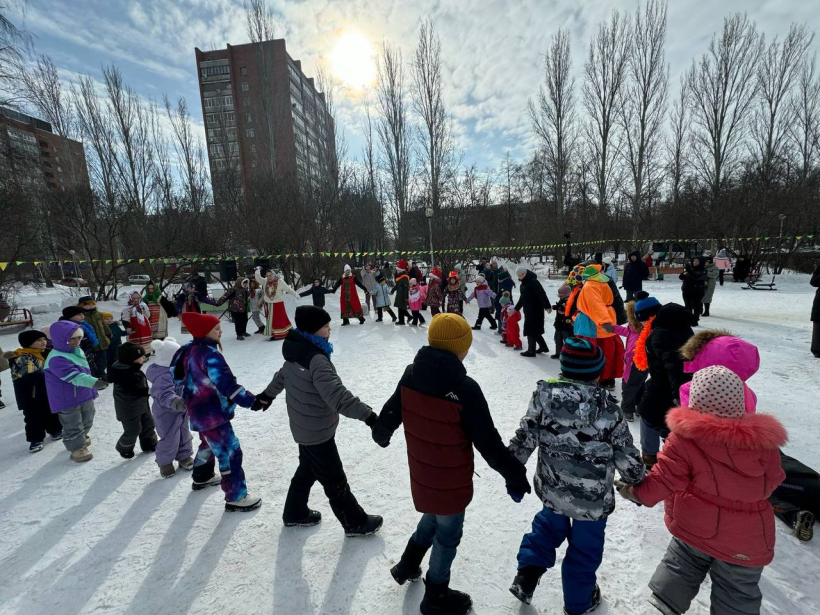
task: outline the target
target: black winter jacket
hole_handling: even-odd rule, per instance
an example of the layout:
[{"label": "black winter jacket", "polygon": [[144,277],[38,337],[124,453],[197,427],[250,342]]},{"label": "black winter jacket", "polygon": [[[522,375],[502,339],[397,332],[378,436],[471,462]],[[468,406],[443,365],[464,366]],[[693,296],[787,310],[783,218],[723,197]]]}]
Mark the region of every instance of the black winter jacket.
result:
[{"label": "black winter jacket", "polygon": [[678,277],[683,281],[681,289],[684,297],[704,297],[708,280],[708,276],[703,261],[700,265],[694,266],[691,262],[686,264],[683,272]]},{"label": "black winter jacket", "polygon": [[321,285],[317,286],[312,284],[308,289],[300,293],[299,293],[300,297],[312,296],[312,301],[314,306],[324,308],[325,304],[325,294],[334,294],[334,290],[331,290]]},{"label": "black winter jacket", "polygon": [[608,282],[608,285],[613,295],[613,300],[612,307],[616,315],[616,324],[623,325],[627,322],[627,317],[623,299],[614,280],[611,277]]},{"label": "black winter jacket", "polygon": [[[571,318],[565,314],[568,297],[565,297],[560,299],[554,308],[556,315],[554,323],[554,328],[560,331],[564,331],[572,334],[574,330],[574,325]],[[555,351],[560,353],[560,348]]]},{"label": "black winter jacket", "polygon": [[516,304],[516,310],[523,310],[525,316],[523,331],[525,337],[544,335],[545,310],[551,308],[551,304],[542,285],[533,271],[528,270],[520,284],[520,296]]},{"label": "black winter jacket", "polygon": [[818,264],[814,271],[810,281],[811,286],[817,288],[813,302],[811,317],[811,322],[820,322],[820,264]]},{"label": "black winter jacket", "polygon": [[115,411],[117,420],[124,421],[132,419],[146,412],[150,412],[149,399],[149,385],[147,379],[140,366],[136,364],[125,364],[117,360],[109,371],[109,377],[113,385],[113,392]]},{"label": "black winter jacket", "polygon": [[679,389],[681,385],[691,380],[691,374],[684,373],[683,366],[684,360],[680,353],[680,348],[695,334],[690,326],[691,318],[686,308],[673,302],[662,307],[652,324],[652,330],[646,342],[649,379],[646,384],[645,392],[638,407],[639,415],[651,425],[657,428],[665,428],[665,416],[679,398]]},{"label": "black winter jacket", "polygon": [[[636,292],[642,290],[642,281],[649,279],[649,269],[645,262],[641,259],[641,254],[637,250],[628,255],[627,262],[624,269],[624,273],[622,279],[622,284],[624,289],[632,292]],[[632,256],[636,257],[635,261],[631,260]]]}]

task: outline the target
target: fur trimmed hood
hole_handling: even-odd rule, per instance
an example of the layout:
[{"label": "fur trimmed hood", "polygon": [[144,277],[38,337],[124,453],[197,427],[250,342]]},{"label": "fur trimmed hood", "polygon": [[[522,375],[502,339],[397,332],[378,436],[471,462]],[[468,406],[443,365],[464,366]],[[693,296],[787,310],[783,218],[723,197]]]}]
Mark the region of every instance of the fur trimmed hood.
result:
[{"label": "fur trimmed hood", "polygon": [[760,360],[758,348],[750,343],[734,336],[729,331],[719,330],[705,330],[697,333],[681,348],[680,354],[686,361],[684,367],[685,373],[694,373],[706,367],[717,365],[721,365],[728,368],[736,374],[745,382],[759,370]]},{"label": "fur trimmed hood", "polygon": [[670,411],[665,418],[671,431],[680,437],[692,440],[701,445],[707,444],[726,449],[757,450],[767,450],[781,448],[788,440],[786,429],[772,414],[748,414],[742,418],[735,419],[723,418],[686,407],[679,407]]}]

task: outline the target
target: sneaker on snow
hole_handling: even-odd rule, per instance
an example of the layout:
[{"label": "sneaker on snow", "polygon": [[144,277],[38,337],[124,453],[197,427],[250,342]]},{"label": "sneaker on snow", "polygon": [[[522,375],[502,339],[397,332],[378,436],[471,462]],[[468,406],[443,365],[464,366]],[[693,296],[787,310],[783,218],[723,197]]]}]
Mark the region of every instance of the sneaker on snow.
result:
[{"label": "sneaker on snow", "polygon": [[179,468],[190,471],[192,470],[194,465],[194,461],[193,457],[189,457],[183,460],[178,460],[178,464]]},{"label": "sneaker on snow", "polygon": [[815,516],[811,511],[803,510],[798,512],[793,534],[798,538],[798,540],[806,542],[812,540],[813,536],[813,526],[815,522]]},{"label": "sneaker on snow", "polygon": [[243,498],[233,502],[225,502],[225,510],[228,512],[247,512],[260,507],[262,502],[261,497],[247,495]]},{"label": "sneaker on snow", "polygon": [[565,606],[564,611],[565,615],[584,615],[593,612],[600,605],[601,599],[601,593],[599,588],[597,584],[596,584],[591,597],[591,603],[589,607],[585,610],[580,612],[575,612],[569,611]]},{"label": "sneaker on snow", "polygon": [[85,462],[90,460],[94,457],[88,450],[85,446],[83,446],[75,450],[70,453],[70,460],[77,462]]},{"label": "sneaker on snow", "polygon": [[57,433],[56,433],[51,436],[53,441],[57,441],[62,440],[63,436],[63,432],[61,431]]},{"label": "sneaker on snow", "polygon": [[648,602],[664,615],[681,615],[664,601],[660,597],[653,593],[649,598]]},{"label": "sneaker on snow", "polygon": [[176,471],[172,462],[168,464],[160,465],[159,469],[161,477],[168,478],[174,476]]},{"label": "sneaker on snow", "polygon": [[465,615],[471,611],[472,603],[471,597],[466,593],[455,590],[449,588],[448,584],[439,585],[431,583],[425,579],[425,594],[420,606],[420,612],[424,615]]},{"label": "sneaker on snow", "polygon": [[527,605],[531,604],[532,599],[534,592],[540,581],[541,576],[545,573],[546,569],[533,566],[529,566],[519,569],[509,590],[517,598],[522,602]]},{"label": "sneaker on snow", "polygon": [[360,526],[345,529],[345,535],[348,537],[360,537],[367,536],[377,533],[382,526],[383,520],[381,516],[375,515],[367,515],[366,519]]},{"label": "sneaker on snow", "polygon": [[414,582],[420,579],[422,572],[420,565],[429,548],[418,544],[410,537],[399,562],[391,568],[390,572],[395,581],[401,585],[409,581]]},{"label": "sneaker on snow", "polygon": [[216,474],[209,479],[205,481],[200,482],[194,481],[192,483],[192,490],[196,491],[204,489],[213,486],[217,486],[221,484],[221,476]]},{"label": "sneaker on snow", "polygon": [[308,514],[304,518],[297,520],[283,520],[285,527],[311,527],[317,525],[321,522],[322,517],[320,511],[309,510]]},{"label": "sneaker on snow", "polygon": [[31,453],[33,453],[41,451],[44,447],[44,443],[42,442],[33,442],[30,444],[29,451]]}]

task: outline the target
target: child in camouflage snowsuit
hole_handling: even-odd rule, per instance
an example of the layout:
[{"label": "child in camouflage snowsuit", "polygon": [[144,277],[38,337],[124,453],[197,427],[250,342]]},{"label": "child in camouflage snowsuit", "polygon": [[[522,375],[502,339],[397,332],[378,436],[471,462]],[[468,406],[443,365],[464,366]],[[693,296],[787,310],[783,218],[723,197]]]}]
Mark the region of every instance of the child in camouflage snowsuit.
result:
[{"label": "child in camouflage snowsuit", "polygon": [[618,404],[596,381],[605,365],[602,350],[583,338],[571,337],[565,341],[560,357],[562,376],[559,380],[539,381],[521,425],[508,446],[520,462],[525,463],[537,447],[539,452],[534,486],[545,507],[534,517],[532,532],[524,536],[518,555],[518,572],[510,591],[526,604],[530,604],[535,588],[544,572],[555,565],[557,548],[566,540],[569,544],[562,566],[562,576],[565,610],[568,615],[585,613],[597,606],[601,599],[596,580],[596,572],[602,561],[606,523],[615,506],[613,487],[615,468],[626,484],[638,484],[644,477],[645,469]]}]

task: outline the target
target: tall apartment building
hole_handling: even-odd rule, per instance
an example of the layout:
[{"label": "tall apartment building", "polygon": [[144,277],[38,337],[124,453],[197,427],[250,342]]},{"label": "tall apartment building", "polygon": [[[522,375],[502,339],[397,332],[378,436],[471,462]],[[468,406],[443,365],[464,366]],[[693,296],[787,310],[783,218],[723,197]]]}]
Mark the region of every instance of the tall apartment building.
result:
[{"label": "tall apartment building", "polygon": [[205,123],[212,180],[217,195],[217,181],[227,171],[238,170],[244,192],[256,178],[298,178],[300,186],[316,185],[333,161],[334,121],[328,112],[324,94],[318,91],[313,79],[302,73],[301,62],[288,55],[283,39],[234,46],[229,45],[224,49],[204,52],[195,48],[203,116]]},{"label": "tall apartment building", "polygon": [[89,187],[90,183],[84,151],[82,143],[54,134],[49,123],[4,107],[0,107],[0,173],[6,177],[11,178],[26,186],[47,187],[58,190],[64,190],[73,186]]}]

